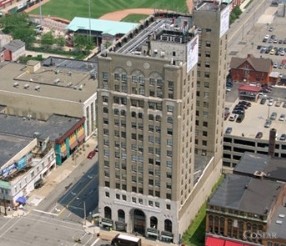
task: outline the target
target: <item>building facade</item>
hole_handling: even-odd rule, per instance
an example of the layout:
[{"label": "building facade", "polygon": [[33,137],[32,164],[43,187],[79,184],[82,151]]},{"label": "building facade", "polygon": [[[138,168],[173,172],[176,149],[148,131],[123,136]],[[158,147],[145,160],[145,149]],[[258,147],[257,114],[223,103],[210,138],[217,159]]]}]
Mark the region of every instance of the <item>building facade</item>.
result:
[{"label": "building facade", "polygon": [[0,87],[0,104],[6,106],[6,113],[12,115],[46,121],[51,115],[56,114],[67,116],[80,118],[85,117],[84,128],[86,139],[90,138],[96,131],[96,119],[97,81],[95,76],[96,64],[89,62],[50,57],[41,63],[40,62],[30,61],[26,66],[14,63],[9,63],[3,66],[0,70],[0,76],[2,80]]},{"label": "building facade", "polygon": [[[132,32],[125,36],[99,57],[98,72],[99,85],[98,90],[98,132],[103,133],[98,136],[100,173],[99,190],[99,211],[102,218],[101,225],[129,232],[136,232],[149,237],[180,243],[182,235],[209,194],[212,186],[220,175],[222,159],[222,140],[224,97],[224,84],[226,72],[226,33],[228,26],[228,12],[224,20],[227,24],[224,30],[220,30],[222,15],[225,7],[211,2],[205,2],[195,12],[193,17],[187,15],[160,13],[149,17]],[[200,171],[196,172],[201,161],[195,160],[195,153],[200,153],[199,159],[207,159]],[[199,70],[201,74],[207,74],[207,77],[197,76],[197,62],[199,58],[199,64],[209,64]],[[198,101],[203,104],[197,110]],[[208,24],[212,32],[208,34]],[[197,89],[197,81],[201,87]],[[210,15],[212,20],[208,21]]]},{"label": "building facade", "polygon": [[267,84],[271,81],[269,76],[272,71],[272,67],[273,63],[271,59],[261,58],[257,58],[252,55],[248,54],[249,55],[245,58],[232,57],[230,64],[230,69],[231,77],[233,81],[243,82],[257,82],[263,84]]},{"label": "building facade", "polygon": [[[25,197],[29,195],[37,186],[42,184],[44,179],[56,165],[54,149],[50,143],[40,146],[38,140],[36,139],[4,135],[0,135],[0,141],[1,149],[3,152],[0,165],[0,200],[2,205],[14,207],[18,198],[23,196]],[[13,149],[11,148],[13,144]]]},{"label": "building facade", "polygon": [[199,59],[197,70],[198,77],[197,80],[197,84],[196,121],[196,153],[203,156],[214,156],[216,165],[217,164],[221,163],[223,139],[223,119],[225,95],[225,83],[227,71],[227,34],[230,6],[219,5],[207,2],[208,3],[204,3],[193,12],[194,24],[200,28]]},{"label": "building facade", "polygon": [[[263,245],[268,246],[267,241],[272,241],[270,237],[274,237],[274,230],[270,234],[269,228],[272,224],[278,209],[282,206],[285,201],[286,188],[284,183],[280,183],[273,181],[231,174],[228,174],[208,202],[206,220],[206,242],[208,242],[208,238],[214,236],[225,241],[236,243],[235,245]],[[253,201],[260,201],[257,203]],[[225,245],[229,244],[221,244]]]}]

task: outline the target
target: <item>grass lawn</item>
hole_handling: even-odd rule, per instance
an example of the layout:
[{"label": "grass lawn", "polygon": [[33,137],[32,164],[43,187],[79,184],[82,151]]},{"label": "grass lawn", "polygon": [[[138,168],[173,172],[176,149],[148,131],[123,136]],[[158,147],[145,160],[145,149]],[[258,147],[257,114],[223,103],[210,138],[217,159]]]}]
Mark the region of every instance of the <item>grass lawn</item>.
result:
[{"label": "grass lawn", "polygon": [[141,19],[142,20],[143,20],[147,18],[148,16],[149,15],[136,14],[132,14],[130,15],[129,15],[120,21],[128,22],[137,23],[139,23]]},{"label": "grass lawn", "polygon": [[[178,0],[174,1],[166,0],[139,0],[141,1],[135,0],[90,0],[91,10],[91,17],[97,18],[105,14],[113,11],[125,9],[130,8],[144,8],[165,9],[174,10],[182,12],[187,12],[186,0]],[[42,11],[43,15],[55,16],[71,20],[74,16],[83,17],[89,17],[89,0],[51,0],[42,6]],[[39,9],[35,9],[35,10],[30,13],[34,14],[39,14]]]}]

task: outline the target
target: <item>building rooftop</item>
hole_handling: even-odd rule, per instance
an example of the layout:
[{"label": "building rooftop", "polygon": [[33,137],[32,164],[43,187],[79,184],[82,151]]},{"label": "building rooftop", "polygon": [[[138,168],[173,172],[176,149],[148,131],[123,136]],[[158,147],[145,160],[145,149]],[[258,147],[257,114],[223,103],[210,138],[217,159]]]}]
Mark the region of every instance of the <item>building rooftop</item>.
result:
[{"label": "building rooftop", "polygon": [[286,229],[286,207],[284,206],[280,206],[272,218],[272,220],[268,228],[267,233],[270,233],[267,235],[275,235],[274,239],[286,239],[286,233],[285,235]]},{"label": "building rooftop", "polygon": [[228,174],[223,181],[219,186],[210,199],[208,204],[210,205],[228,208],[251,213],[261,215],[266,215],[268,211],[272,206],[281,189],[281,184],[273,181],[261,179],[253,178],[245,176],[233,174]]},{"label": "building rooftop", "polygon": [[[14,156],[28,145],[33,139],[33,138],[21,136],[22,137],[18,136],[7,135],[0,133],[0,168],[8,161]],[[2,121],[0,124],[1,125],[2,125]]]},{"label": "building rooftop", "polygon": [[[255,139],[257,133],[260,132],[263,134],[261,139],[265,140],[269,140],[269,135],[270,129],[275,128],[277,132],[278,136],[276,142],[281,140],[278,139],[282,134],[286,134],[286,121],[280,121],[279,118],[281,114],[286,114],[286,109],[281,106],[277,107],[275,106],[276,100],[272,106],[268,106],[268,100],[264,105],[260,104],[260,100],[257,102],[251,102],[252,106],[245,110],[245,118],[240,124],[235,121],[229,121],[229,117],[224,124],[225,129],[231,126],[232,130],[230,136],[243,136],[244,138],[248,138]],[[265,128],[264,125],[266,121],[271,115],[274,111],[278,114],[276,120],[272,120],[270,128]],[[231,105],[230,112],[231,112],[235,105]],[[229,135],[225,135],[226,138]]]},{"label": "building rooftop", "polygon": [[184,14],[169,12],[158,12],[145,19],[139,26],[123,36],[114,44],[107,49],[101,52],[101,56],[108,56],[108,52],[140,56],[157,58],[167,60],[172,60],[180,62],[182,61],[186,61],[188,55],[186,45],[196,36],[198,29],[193,25],[192,16]]},{"label": "building rooftop", "polygon": [[79,17],[75,17],[69,24],[66,28],[67,29],[72,31],[75,32],[79,30],[84,30],[89,31],[89,30],[97,32],[101,32],[103,34],[108,34],[114,36],[117,34],[125,34],[132,30],[133,29],[138,25],[138,23],[134,23],[124,22],[105,20]]},{"label": "building rooftop", "polygon": [[281,158],[271,158],[270,156],[261,154],[246,153],[245,152],[240,161],[236,166],[234,170],[234,173],[236,173],[257,176],[263,176],[268,179],[281,181],[286,182],[286,171],[285,160]]},{"label": "building rooftop", "polygon": [[238,68],[243,64],[247,62],[247,63],[251,65],[252,68],[256,71],[265,72],[270,73],[272,68],[272,60],[268,58],[260,58],[262,57],[257,58],[252,55],[249,54],[246,58],[232,57],[231,59],[230,66],[231,70],[233,68]]},{"label": "building rooftop", "polygon": [[50,141],[54,141],[58,138],[63,135],[75,125],[80,119],[72,117],[65,116],[55,115],[50,116],[47,121],[43,121],[31,119],[15,116],[10,115],[0,114],[0,133],[2,134],[13,135],[19,137],[33,138],[37,137],[42,140],[44,140],[49,137]]},{"label": "building rooftop", "polygon": [[34,72],[29,72],[25,65],[13,63],[9,63],[0,68],[0,75],[1,79],[0,88],[1,92],[6,92],[18,94],[24,94],[32,96],[51,98],[70,101],[73,102],[83,102],[92,96],[96,92],[97,82],[95,72],[95,65],[90,63],[78,62],[70,62],[70,60],[64,60],[52,59],[51,63],[49,59],[43,62],[44,65]]},{"label": "building rooftop", "polygon": [[220,5],[219,1],[215,1],[211,0],[208,1],[204,0],[197,0],[196,3],[195,10],[206,11],[216,11],[225,7],[227,3],[224,0],[222,5],[221,3]]},{"label": "building rooftop", "polygon": [[25,43],[23,41],[19,40],[13,40],[11,41],[7,44],[4,46],[4,48],[9,50],[13,52],[16,51],[21,48],[25,46]]}]

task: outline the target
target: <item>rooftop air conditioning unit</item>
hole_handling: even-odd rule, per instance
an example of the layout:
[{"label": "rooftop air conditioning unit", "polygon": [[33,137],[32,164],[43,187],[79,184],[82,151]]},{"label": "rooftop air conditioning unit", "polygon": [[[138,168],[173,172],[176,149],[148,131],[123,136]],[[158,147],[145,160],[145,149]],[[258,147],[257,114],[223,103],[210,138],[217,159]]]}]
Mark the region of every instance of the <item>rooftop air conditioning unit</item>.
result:
[{"label": "rooftop air conditioning unit", "polygon": [[29,84],[25,84],[24,87],[24,89],[28,89],[29,88]]},{"label": "rooftop air conditioning unit", "polygon": [[40,89],[40,85],[37,85],[35,88],[36,91],[39,91]]},{"label": "rooftop air conditioning unit", "polygon": [[54,81],[54,84],[58,84],[60,81],[59,77],[58,79],[57,77]]}]

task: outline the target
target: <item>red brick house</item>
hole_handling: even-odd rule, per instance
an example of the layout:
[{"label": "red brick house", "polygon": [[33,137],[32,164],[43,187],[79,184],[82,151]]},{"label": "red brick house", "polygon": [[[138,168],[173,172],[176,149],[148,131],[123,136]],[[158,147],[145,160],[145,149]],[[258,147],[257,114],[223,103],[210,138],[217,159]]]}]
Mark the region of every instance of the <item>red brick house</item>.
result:
[{"label": "red brick house", "polygon": [[245,58],[232,57],[230,64],[230,69],[231,77],[233,81],[246,82],[258,82],[262,84],[267,84],[271,81],[270,80],[269,76],[272,71],[272,66],[273,64],[271,59],[267,58],[257,58],[252,55],[249,55]]}]

